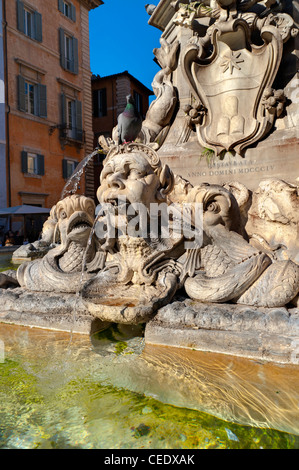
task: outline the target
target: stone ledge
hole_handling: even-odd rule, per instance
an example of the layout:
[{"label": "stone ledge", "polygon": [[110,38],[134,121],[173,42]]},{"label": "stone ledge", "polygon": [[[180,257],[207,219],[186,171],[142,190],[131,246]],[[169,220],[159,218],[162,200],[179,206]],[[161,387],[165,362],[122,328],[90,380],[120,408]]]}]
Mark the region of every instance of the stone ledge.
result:
[{"label": "stone ledge", "polygon": [[81,303],[79,298],[72,294],[40,293],[27,291],[20,288],[14,289],[0,289],[0,322],[22,326],[42,328],[52,330],[65,331],[74,333],[91,334],[98,332],[107,327],[110,323],[101,321],[90,314]]},{"label": "stone ledge", "polygon": [[176,301],[159,310],[158,314],[146,325],[145,334],[145,343],[152,344],[179,347],[232,355],[280,363],[299,364],[299,309],[295,308],[288,310],[284,308],[259,308],[230,304],[204,304],[186,299],[180,301]]}]

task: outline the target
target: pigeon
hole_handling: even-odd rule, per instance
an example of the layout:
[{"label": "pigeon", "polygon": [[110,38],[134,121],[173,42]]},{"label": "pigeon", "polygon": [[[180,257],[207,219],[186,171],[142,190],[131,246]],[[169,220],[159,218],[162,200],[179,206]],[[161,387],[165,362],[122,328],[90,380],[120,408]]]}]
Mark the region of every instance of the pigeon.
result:
[{"label": "pigeon", "polygon": [[136,108],[134,99],[131,94],[126,97],[127,101],[127,104],[124,111],[118,116],[118,144],[120,145],[124,143],[133,142],[138,136],[141,130],[142,126],[142,119]]},{"label": "pigeon", "polygon": [[154,12],[156,8],[156,5],[152,4],[146,4],[145,7],[146,10],[149,15],[151,16]]}]

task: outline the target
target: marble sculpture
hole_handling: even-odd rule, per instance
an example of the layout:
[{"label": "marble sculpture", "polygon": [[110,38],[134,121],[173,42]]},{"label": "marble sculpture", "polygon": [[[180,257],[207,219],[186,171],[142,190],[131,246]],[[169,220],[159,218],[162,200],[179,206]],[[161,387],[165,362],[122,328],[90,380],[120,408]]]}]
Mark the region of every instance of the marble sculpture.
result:
[{"label": "marble sculpture", "polygon": [[[238,181],[216,184],[203,183],[194,185],[171,170],[158,153],[180,107],[180,98],[172,80],[173,75],[180,66],[190,91],[190,102],[184,105],[185,124],[180,131],[182,141],[187,140],[190,129],[195,130],[199,144],[210,149],[217,155],[230,150],[242,155],[247,147],[262,139],[272,128],[277,118],[283,113],[286,100],[283,90],[272,88],[282,57],[283,44],[299,32],[289,14],[271,8],[272,1],[211,0],[211,2],[171,2],[175,12],[172,23],[192,31],[192,38],[182,47],[178,39],[171,44],[162,36],[160,49],[155,49],[154,53],[161,69],[154,78],[153,87],[156,98],[151,104],[136,140],[128,143],[121,140],[116,126],[110,139],[100,138],[100,144],[107,153],[98,190],[99,213],[95,217],[95,204],[91,199],[73,194],[57,203],[44,227],[44,242],[53,245],[42,258],[22,264],[17,271],[17,282],[3,274],[0,280],[2,287],[20,286],[25,290],[40,292],[80,293],[83,303],[91,314],[102,320],[120,323],[141,323],[150,320],[158,309],[172,301],[176,293],[183,292],[188,297],[202,303],[231,303],[259,307],[282,307],[290,304],[297,305],[299,287],[298,228],[299,187],[276,178],[264,179],[253,193]],[[199,19],[206,19],[205,31],[200,28]],[[196,209],[201,208],[201,218],[196,219]],[[163,214],[158,209],[166,207],[167,221]],[[158,208],[153,216],[152,207]]]}]

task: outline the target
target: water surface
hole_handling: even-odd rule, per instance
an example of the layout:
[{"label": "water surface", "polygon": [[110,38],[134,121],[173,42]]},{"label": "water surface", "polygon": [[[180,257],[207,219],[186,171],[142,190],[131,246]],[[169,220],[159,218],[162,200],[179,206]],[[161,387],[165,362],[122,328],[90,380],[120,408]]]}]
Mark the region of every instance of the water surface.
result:
[{"label": "water surface", "polygon": [[[4,272],[3,271],[12,269],[15,270],[18,268],[19,264],[16,264],[11,262],[12,254],[11,252],[7,252],[3,251],[2,253],[0,250],[0,272]],[[0,249],[1,251],[1,247]]]},{"label": "water surface", "polygon": [[[162,449],[247,448],[299,448],[299,436],[267,428],[258,428],[220,419],[210,414],[183,406],[189,393],[189,407],[196,406],[198,396],[202,396],[202,383],[198,388],[198,393],[189,375],[175,377],[172,370],[168,371],[162,367],[163,355],[143,351],[144,345],[142,336],[115,342],[112,330],[104,342],[97,338],[98,346],[92,346],[90,338],[84,335],[72,335],[72,342],[68,333],[0,324],[0,337],[5,347],[5,360],[0,366],[0,448],[9,449],[17,448],[38,449],[64,448],[141,449]],[[218,407],[221,413],[227,397],[225,388],[217,390],[217,380],[211,385],[211,375],[217,375],[224,365],[215,363],[215,358],[210,365],[206,385],[206,403],[215,402],[215,394],[222,394],[223,398]],[[248,396],[238,395],[238,384],[233,402],[225,405],[231,410],[236,406],[245,406]],[[147,358],[148,353],[155,363],[159,356],[159,366],[154,366]],[[228,375],[226,387],[234,388]],[[169,401],[177,402],[179,406],[168,405]],[[267,405],[261,396],[261,408]],[[131,373],[135,368],[136,376]],[[140,355],[146,354],[140,361]],[[172,382],[173,388],[168,387]]]}]

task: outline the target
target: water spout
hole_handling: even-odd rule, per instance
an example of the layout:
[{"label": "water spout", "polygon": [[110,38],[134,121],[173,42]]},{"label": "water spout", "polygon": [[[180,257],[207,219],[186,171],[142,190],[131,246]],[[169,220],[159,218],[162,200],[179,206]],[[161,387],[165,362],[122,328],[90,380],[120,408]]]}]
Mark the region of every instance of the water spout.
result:
[{"label": "water spout", "polygon": [[[65,198],[68,195],[75,194],[78,188],[84,170],[90,161],[99,153],[99,149],[95,149],[92,153],[86,156],[79,164],[76,168],[73,173],[67,181],[65,185],[61,194],[61,200]],[[82,262],[81,275],[79,286],[76,293],[76,298],[72,316],[72,324],[70,333],[69,348],[73,338],[73,333],[77,315],[80,300],[84,284],[84,273],[85,269],[88,250],[90,248],[95,229],[95,225],[97,221],[97,216],[96,219],[91,230],[86,247],[84,251],[83,258]]]},{"label": "water spout", "polygon": [[88,155],[80,162],[76,168],[73,173],[67,181],[65,185],[61,194],[61,198],[59,199],[64,199],[67,195],[76,193],[79,184],[83,173],[85,168],[92,158],[99,153],[99,149],[95,149],[92,153]]}]

